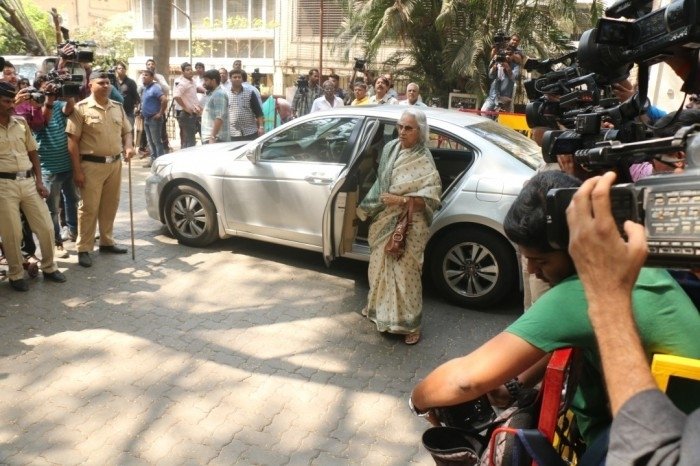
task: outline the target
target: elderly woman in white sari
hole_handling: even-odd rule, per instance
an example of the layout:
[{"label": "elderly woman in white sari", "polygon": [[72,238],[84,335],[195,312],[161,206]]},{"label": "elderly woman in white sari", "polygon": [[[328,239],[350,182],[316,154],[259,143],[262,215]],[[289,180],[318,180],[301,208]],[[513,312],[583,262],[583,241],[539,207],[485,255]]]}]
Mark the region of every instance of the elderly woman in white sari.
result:
[{"label": "elderly woman in white sari", "polygon": [[[387,144],[381,156],[377,179],[368,193],[357,208],[357,215],[362,220],[372,218],[368,238],[371,253],[368,273],[370,288],[367,305],[361,312],[375,323],[379,331],[405,335],[404,340],[407,345],[419,342],[422,311],[422,296],[421,273],[425,249],[429,236],[429,228],[434,212],[440,204],[441,182],[431,154],[426,145],[428,138],[428,127],[425,114],[417,109],[409,109],[403,113],[397,126],[399,138]],[[385,246],[408,202],[409,197],[414,199],[414,212],[406,243],[406,252],[398,259],[385,253]]]}]

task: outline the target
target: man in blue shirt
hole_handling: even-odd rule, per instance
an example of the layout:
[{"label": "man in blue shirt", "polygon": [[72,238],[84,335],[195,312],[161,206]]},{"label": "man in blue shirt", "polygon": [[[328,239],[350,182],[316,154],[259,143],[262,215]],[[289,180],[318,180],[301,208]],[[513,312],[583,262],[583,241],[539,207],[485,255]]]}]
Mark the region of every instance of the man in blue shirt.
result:
[{"label": "man in blue shirt", "polygon": [[162,141],[162,120],[167,108],[167,97],[163,92],[160,85],[154,81],[154,73],[149,70],[143,71],[143,81],[144,85],[141,98],[142,102],[141,110],[141,114],[144,120],[144,127],[151,154],[149,159],[144,166],[149,168],[155,159],[164,154],[164,147]]}]

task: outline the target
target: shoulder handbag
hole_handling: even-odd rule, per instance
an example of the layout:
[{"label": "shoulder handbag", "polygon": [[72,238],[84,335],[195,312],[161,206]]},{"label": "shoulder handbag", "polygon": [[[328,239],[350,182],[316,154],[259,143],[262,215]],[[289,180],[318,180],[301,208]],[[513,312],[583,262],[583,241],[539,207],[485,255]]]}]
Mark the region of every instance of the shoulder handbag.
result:
[{"label": "shoulder handbag", "polygon": [[412,220],[414,205],[414,198],[409,195],[406,209],[399,218],[395,227],[385,246],[385,252],[396,259],[400,259],[405,252],[406,244],[406,240]]}]

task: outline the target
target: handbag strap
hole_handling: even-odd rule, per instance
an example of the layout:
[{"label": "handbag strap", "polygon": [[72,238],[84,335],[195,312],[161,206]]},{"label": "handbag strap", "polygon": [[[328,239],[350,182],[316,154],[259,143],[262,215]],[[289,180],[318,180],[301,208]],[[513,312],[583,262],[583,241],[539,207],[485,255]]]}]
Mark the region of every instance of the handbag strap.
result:
[{"label": "handbag strap", "polygon": [[408,196],[407,207],[407,211],[408,225],[412,225],[412,220],[414,209],[414,197],[412,196]]}]

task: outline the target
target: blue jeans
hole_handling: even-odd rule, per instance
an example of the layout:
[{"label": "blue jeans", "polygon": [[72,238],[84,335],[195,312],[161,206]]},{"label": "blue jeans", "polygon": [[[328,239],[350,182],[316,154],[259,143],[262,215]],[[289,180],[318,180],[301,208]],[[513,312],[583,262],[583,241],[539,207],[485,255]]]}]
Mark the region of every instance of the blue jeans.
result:
[{"label": "blue jeans", "polygon": [[162,141],[162,119],[156,119],[152,118],[144,118],[144,127],[148,143],[151,153],[151,158],[154,159],[164,154],[164,147]]},{"label": "blue jeans", "polygon": [[181,111],[177,118],[181,131],[182,137],[181,148],[191,147],[196,145],[195,135],[197,131],[197,126],[198,116]]},{"label": "blue jeans", "polygon": [[46,200],[53,224],[55,236],[55,241],[57,245],[62,244],[59,221],[59,207],[61,192],[63,195],[66,223],[72,233],[76,233],[78,229],[77,222],[77,205],[79,198],[73,179],[73,175],[72,171],[62,172],[63,173],[52,174],[46,173],[42,174],[43,182],[46,187],[49,191],[49,195]]}]

